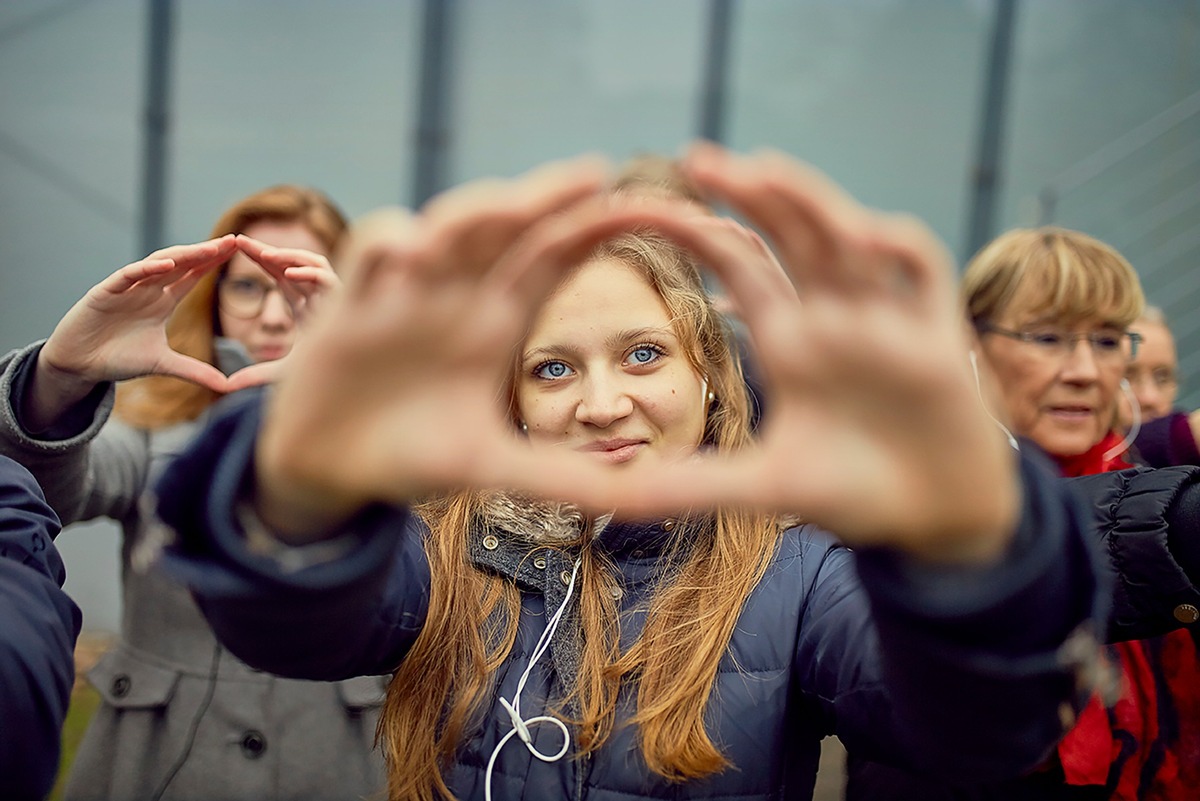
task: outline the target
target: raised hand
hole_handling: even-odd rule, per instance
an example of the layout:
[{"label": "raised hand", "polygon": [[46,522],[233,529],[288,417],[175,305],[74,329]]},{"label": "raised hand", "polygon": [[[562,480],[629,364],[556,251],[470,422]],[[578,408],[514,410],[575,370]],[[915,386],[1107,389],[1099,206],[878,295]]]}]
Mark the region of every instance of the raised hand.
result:
[{"label": "raised hand", "polygon": [[[516,181],[476,184],[445,194],[416,216],[378,220],[357,232],[359,256],[348,261],[347,290],[318,321],[273,396],[258,448],[259,507],[269,522],[298,542],[316,535],[371,500],[407,502],[431,492],[463,487],[512,487],[631,515],[678,512],[682,508],[740,504],[802,514],[858,544],[890,544],[932,559],[966,561],[992,558],[1006,545],[1016,519],[1018,492],[1012,454],[978,403],[967,363],[967,338],[957,307],[950,259],[934,236],[911,220],[870,212],[818,174],[780,155],[737,157],[700,147],[684,163],[695,182],[739,211],[768,236],[783,265],[763,256],[760,243],[728,226],[713,226],[678,204],[644,201],[623,206],[583,200],[600,189],[600,173],[581,163],[548,167]],[[615,471],[573,454],[529,447],[514,435],[503,397],[515,352],[538,308],[566,273],[606,237],[647,224],[676,239],[716,272],[743,313],[770,396],[760,443],[746,451]]]},{"label": "raised hand", "polygon": [[431,491],[460,486],[526,485],[548,467],[514,436],[498,399],[512,366],[513,352],[540,301],[554,286],[565,259],[547,259],[508,271],[498,268],[504,254],[536,224],[602,189],[605,173],[594,161],[586,160],[545,167],[515,181],[479,182],[441,195],[414,217],[398,212],[379,214],[357,226],[344,267],[346,286],[297,347],[294,361],[278,383],[259,442],[258,481],[260,512],[278,529],[301,539],[334,523],[370,500],[410,501]]},{"label": "raised hand", "polygon": [[240,233],[236,239],[238,248],[275,279],[284,298],[289,304],[298,325],[304,325],[311,312],[325,299],[329,298],[341,288],[341,282],[325,256],[303,249],[271,246]]},{"label": "raised hand", "polygon": [[40,352],[32,390],[25,411],[32,428],[46,427],[100,382],[117,381],[152,374],[173,375],[223,393],[227,380],[214,366],[178,353],[167,344],[166,322],[180,301],[204,275],[224,263],[238,247],[233,235],[205,242],[165,248],[120,269],[95,286],[65,314]]},{"label": "raised hand", "polygon": [[[317,309],[342,289],[342,283],[325,256],[303,249],[271,246],[240,233],[237,237],[237,247],[276,280],[279,290],[290,307],[300,334],[305,330]],[[242,369],[229,376],[226,390],[231,391],[274,382],[287,367],[291,358],[290,353],[280,359],[261,362]]]},{"label": "raised hand", "polygon": [[866,210],[820,174],[778,153],[739,157],[710,146],[700,146],[685,161],[685,169],[699,186],[739,210],[772,241],[786,273],[748,257],[746,244],[666,214],[653,223],[692,250],[717,273],[744,316],[770,399],[759,446],[737,456],[693,462],[656,481],[629,482],[617,490],[629,510],[658,510],[689,505],[746,504],[794,512],[829,527],[853,543],[892,544],[934,559],[971,560],[997,555],[1007,541],[1016,517],[1018,494],[1012,452],[979,403],[966,356],[970,347],[956,299],[951,258],[937,239],[917,220]]}]

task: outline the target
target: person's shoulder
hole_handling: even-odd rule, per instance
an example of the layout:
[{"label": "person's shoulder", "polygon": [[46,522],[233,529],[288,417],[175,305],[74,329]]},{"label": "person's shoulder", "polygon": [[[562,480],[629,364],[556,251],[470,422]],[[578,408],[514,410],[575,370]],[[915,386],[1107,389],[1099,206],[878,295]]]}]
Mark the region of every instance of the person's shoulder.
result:
[{"label": "person's shoulder", "polygon": [[44,496],[40,486],[28,469],[10,457],[0,455],[0,484],[8,491],[15,490],[42,500]]},{"label": "person's shoulder", "polygon": [[824,560],[831,557],[850,558],[850,549],[841,542],[837,536],[812,523],[797,522],[782,531],[779,544],[774,557],[775,563],[782,565],[793,562],[806,563],[815,560]]}]

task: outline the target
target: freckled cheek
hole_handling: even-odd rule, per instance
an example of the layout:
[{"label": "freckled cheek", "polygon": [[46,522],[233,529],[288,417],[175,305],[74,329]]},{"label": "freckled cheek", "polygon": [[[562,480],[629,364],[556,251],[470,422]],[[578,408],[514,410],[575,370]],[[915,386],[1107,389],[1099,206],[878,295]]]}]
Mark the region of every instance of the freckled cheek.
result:
[{"label": "freckled cheek", "polygon": [[557,435],[565,432],[571,416],[569,405],[556,399],[548,399],[532,393],[530,397],[518,397],[520,416],[531,432],[536,431],[551,435]]}]

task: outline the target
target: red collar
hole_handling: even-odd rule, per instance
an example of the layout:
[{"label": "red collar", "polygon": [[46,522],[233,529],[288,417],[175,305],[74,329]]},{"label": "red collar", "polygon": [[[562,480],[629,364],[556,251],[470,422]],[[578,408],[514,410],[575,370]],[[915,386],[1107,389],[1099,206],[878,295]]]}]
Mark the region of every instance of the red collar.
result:
[{"label": "red collar", "polygon": [[1064,476],[1071,477],[1091,475],[1128,468],[1133,466],[1124,459],[1124,451],[1106,459],[1105,454],[1119,446],[1124,439],[1119,434],[1110,431],[1105,437],[1086,452],[1073,456],[1053,456]]}]

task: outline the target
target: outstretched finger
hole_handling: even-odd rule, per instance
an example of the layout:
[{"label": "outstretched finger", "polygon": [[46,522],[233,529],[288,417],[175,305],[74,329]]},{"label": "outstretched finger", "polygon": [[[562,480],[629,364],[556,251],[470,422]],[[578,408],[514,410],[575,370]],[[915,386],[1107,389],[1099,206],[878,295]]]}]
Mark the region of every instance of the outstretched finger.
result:
[{"label": "outstretched finger", "polygon": [[320,268],[332,271],[332,267],[328,258],[320,253],[300,248],[287,248],[269,245],[244,234],[238,234],[236,240],[238,249],[262,267],[277,280],[282,280],[286,268],[305,266]]},{"label": "outstretched finger", "polygon": [[761,241],[733,221],[722,221],[717,218],[681,215],[669,209],[646,212],[646,222],[693,254],[718,277],[739,308],[752,309],[761,314],[781,306],[792,307],[797,299],[796,289],[779,263]]},{"label": "outstretched finger", "polygon": [[330,269],[318,267],[297,266],[285,268],[284,279],[309,293],[316,291],[320,292],[336,290],[342,286],[340,278]]},{"label": "outstretched finger", "polygon": [[847,291],[858,291],[868,277],[855,253],[871,215],[835,183],[815,169],[778,152],[765,152],[749,156],[731,154],[716,146],[704,144],[693,148],[685,162],[685,167],[696,183],[737,209],[767,235],[781,255],[783,265],[798,286],[825,284]]},{"label": "outstretched finger", "polygon": [[488,279],[498,293],[520,299],[523,304],[535,304],[547,296],[570,270],[584,262],[596,247],[605,240],[623,233],[653,226],[657,220],[699,216],[695,208],[678,201],[654,198],[639,198],[634,202],[612,197],[599,197],[579,204],[565,212],[550,216],[531,229],[497,264]]},{"label": "outstretched finger", "polygon": [[226,391],[233,392],[252,387],[264,385],[275,382],[281,373],[283,365],[288,357],[286,356],[281,359],[257,363],[237,371],[228,377]]},{"label": "outstretched finger", "polygon": [[941,240],[921,221],[911,216],[898,214],[879,214],[867,239],[867,246],[880,262],[888,265],[894,275],[882,277],[884,281],[914,294],[926,296],[933,292],[936,299],[942,301],[952,300],[956,295],[954,268],[954,258]]},{"label": "outstretched finger", "polygon": [[205,362],[171,351],[162,358],[155,372],[159,374],[170,375],[207,388],[215,392],[223,394],[228,391],[228,381],[225,375],[215,367]]},{"label": "outstretched finger", "polygon": [[101,290],[114,294],[120,294],[147,280],[174,271],[175,263],[169,259],[156,259],[148,258],[130,264],[108,276],[98,285]]},{"label": "outstretched finger", "polygon": [[336,260],[339,265],[341,279],[348,290],[347,294],[357,298],[370,296],[374,292],[375,274],[385,262],[404,259],[406,254],[412,251],[419,236],[419,225],[416,217],[406,208],[394,206],[380,208],[368,213],[353,223],[338,252]]},{"label": "outstretched finger", "polygon": [[489,459],[481,461],[471,483],[481,489],[499,488],[529,493],[539,497],[567,500],[595,513],[614,511],[625,520],[736,506],[760,506],[768,501],[766,484],[753,458],[735,455],[712,458],[694,457],[676,462],[659,463],[615,471],[578,452],[547,452],[517,445],[489,449]]},{"label": "outstretched finger", "polygon": [[608,175],[607,162],[593,155],[547,164],[512,180],[493,180],[474,182],[449,191],[435,198],[421,212],[422,239],[417,263],[438,270],[452,269],[467,275],[479,275],[489,271],[500,255],[537,222],[599,192],[606,186]]},{"label": "outstretched finger", "polygon": [[235,235],[229,235],[197,243],[171,246],[156,251],[146,258],[151,259],[169,259],[181,267],[189,269],[222,264],[237,250]]}]

